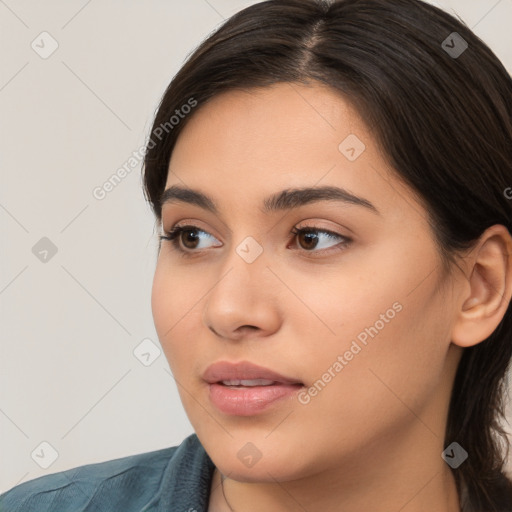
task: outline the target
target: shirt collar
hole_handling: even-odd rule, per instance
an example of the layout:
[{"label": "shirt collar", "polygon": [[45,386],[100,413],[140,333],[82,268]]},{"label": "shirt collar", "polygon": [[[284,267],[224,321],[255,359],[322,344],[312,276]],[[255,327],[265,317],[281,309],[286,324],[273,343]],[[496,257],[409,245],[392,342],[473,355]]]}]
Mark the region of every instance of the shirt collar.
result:
[{"label": "shirt collar", "polygon": [[179,445],[169,462],[163,476],[159,492],[159,503],[158,512],[167,512],[171,510],[176,510],[200,512],[207,512],[209,500],[211,483],[213,476],[215,465],[201,444],[196,434],[192,434]]}]

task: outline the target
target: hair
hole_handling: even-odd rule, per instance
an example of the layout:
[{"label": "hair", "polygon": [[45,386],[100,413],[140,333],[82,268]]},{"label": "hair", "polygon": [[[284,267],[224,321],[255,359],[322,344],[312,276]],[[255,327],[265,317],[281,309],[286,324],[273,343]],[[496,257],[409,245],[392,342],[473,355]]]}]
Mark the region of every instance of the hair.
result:
[{"label": "hair", "polygon": [[[472,248],[486,228],[501,223],[512,233],[512,203],[505,192],[512,184],[512,79],[497,57],[463,22],[438,8],[417,0],[269,0],[253,5],[233,15],[206,39],[189,57],[166,89],[155,116],[152,133],[158,136],[148,141],[143,167],[144,195],[161,225],[161,196],[165,187],[171,155],[178,137],[189,119],[210,99],[223,92],[269,86],[279,83],[321,84],[330,87],[350,102],[370,129],[396,176],[409,186],[425,207],[444,270],[451,272],[460,252]],[[509,452],[509,443],[500,422],[505,416],[505,395],[508,385],[507,372],[512,356],[512,310],[510,302],[504,318],[489,338],[473,347],[464,349],[455,378],[450,401],[444,446],[457,442],[469,453],[468,459],[453,471],[459,496],[465,487],[470,505],[480,511],[498,512],[511,501],[512,483],[505,473],[504,465]],[[458,56],[449,53],[445,43],[456,31],[469,46]],[[169,120],[176,111],[193,102],[200,105],[191,114],[170,125]]]}]

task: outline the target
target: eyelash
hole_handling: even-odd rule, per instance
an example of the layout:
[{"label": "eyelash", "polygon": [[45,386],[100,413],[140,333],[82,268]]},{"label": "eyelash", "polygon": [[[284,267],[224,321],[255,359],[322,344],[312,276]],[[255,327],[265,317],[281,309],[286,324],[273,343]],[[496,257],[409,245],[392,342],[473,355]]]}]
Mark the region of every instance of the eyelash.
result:
[{"label": "eyelash", "polygon": [[[165,235],[160,235],[160,240],[170,241],[173,249],[179,252],[182,257],[191,257],[200,252],[200,250],[188,249],[183,249],[180,245],[180,236],[182,232],[191,231],[196,231],[202,233],[210,234],[196,226],[190,225],[178,226],[173,227],[170,231],[165,231]],[[307,253],[322,253],[334,251],[344,250],[353,240],[349,238],[328,230],[308,226],[300,229],[295,227],[290,231],[290,235],[294,235],[296,236],[304,233],[311,234],[315,234],[322,233],[327,235],[332,238],[336,238],[343,240],[338,244],[329,248],[317,251],[313,250],[302,250]]]}]

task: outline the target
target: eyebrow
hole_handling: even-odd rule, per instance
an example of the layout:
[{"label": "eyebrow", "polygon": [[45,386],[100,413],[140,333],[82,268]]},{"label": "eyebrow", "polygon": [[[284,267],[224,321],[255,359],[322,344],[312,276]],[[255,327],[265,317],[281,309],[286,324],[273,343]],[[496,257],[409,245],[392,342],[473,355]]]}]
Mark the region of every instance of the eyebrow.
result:
[{"label": "eyebrow", "polygon": [[[323,186],[321,187],[316,187],[285,189],[264,199],[261,211],[266,214],[286,210],[294,209],[312,203],[323,201],[335,201],[358,206],[363,207],[376,214],[381,215],[379,211],[371,202],[364,198],[355,195],[345,189],[332,186]],[[173,185],[165,190],[162,194],[160,200],[160,205],[161,209],[165,204],[182,202],[200,207],[217,215],[219,211],[217,206],[214,200],[200,191],[178,185]]]}]

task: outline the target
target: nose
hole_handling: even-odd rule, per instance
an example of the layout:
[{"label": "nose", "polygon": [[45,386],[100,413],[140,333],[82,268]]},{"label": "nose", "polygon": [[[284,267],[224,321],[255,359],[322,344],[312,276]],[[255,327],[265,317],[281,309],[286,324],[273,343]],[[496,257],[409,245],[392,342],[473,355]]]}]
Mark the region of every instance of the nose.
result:
[{"label": "nose", "polygon": [[255,261],[248,263],[234,250],[224,263],[217,282],[207,296],[203,304],[203,322],[215,335],[221,338],[237,341],[247,337],[263,337],[273,333],[279,328],[280,320],[280,307],[276,290],[279,283],[273,273],[268,269],[266,259],[262,253]]}]

